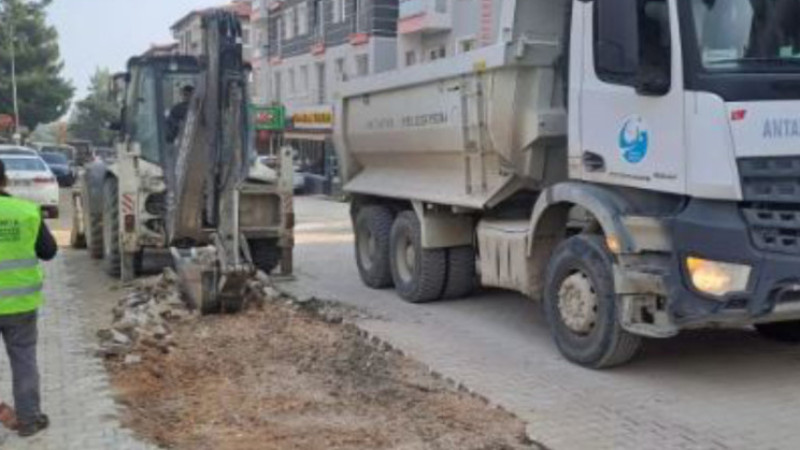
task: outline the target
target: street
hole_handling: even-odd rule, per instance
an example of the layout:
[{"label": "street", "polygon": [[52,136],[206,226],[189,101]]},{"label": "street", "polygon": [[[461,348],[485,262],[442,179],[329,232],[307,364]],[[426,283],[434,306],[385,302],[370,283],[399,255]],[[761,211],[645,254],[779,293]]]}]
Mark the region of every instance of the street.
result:
[{"label": "street", "polygon": [[630,365],[605,372],[590,371],[568,363],[557,353],[537,304],[517,294],[489,290],[469,299],[424,305],[406,304],[391,291],[372,291],[361,284],[355,266],[347,205],[313,198],[299,198],[296,205],[298,218],[297,279],[285,287],[297,294],[340,301],[361,308],[377,318],[359,325],[386,339],[435,370],[496,402],[528,422],[530,437],[552,449],[664,449],[681,448],[704,449],[791,449],[800,446],[800,434],[793,427],[800,410],[800,396],[795,383],[800,370],[800,347],[767,342],[749,330],[724,330],[687,333],[670,341],[648,341],[643,354]]},{"label": "street", "polygon": [[[551,449],[679,449],[796,449],[800,438],[793,425],[800,408],[800,397],[794,383],[800,364],[800,348],[767,342],[748,330],[724,330],[689,333],[671,341],[650,341],[639,359],[622,368],[600,372],[588,371],[566,362],[554,348],[536,303],[514,294],[488,290],[468,299],[417,306],[404,303],[391,291],[373,291],[362,286],[355,269],[347,204],[303,196],[297,199],[296,279],[280,286],[296,295],[337,301],[357,307],[366,314],[359,326],[387,341],[434,370],[526,420],[530,437]],[[111,308],[119,295],[119,285],[104,276],[98,264],[83,252],[64,248],[58,259],[46,265],[48,277],[47,306],[42,310],[40,359],[43,376],[44,407],[53,420],[54,428],[28,442],[9,435],[0,435],[5,448],[144,448],[121,428],[102,362],[93,356],[96,331],[108,324]],[[68,234],[68,219],[50,223],[63,245]],[[0,379],[9,380],[7,361],[0,356]],[[0,383],[0,398],[10,399],[9,383]]]}]

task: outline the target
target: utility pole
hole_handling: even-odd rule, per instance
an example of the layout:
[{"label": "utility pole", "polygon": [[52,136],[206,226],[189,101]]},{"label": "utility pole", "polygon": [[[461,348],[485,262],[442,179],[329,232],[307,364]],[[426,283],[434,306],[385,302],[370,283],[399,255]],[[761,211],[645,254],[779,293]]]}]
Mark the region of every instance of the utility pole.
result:
[{"label": "utility pole", "polygon": [[13,17],[13,13],[10,9],[10,0],[4,0],[4,12],[5,18],[8,22],[7,27],[8,27],[10,56],[12,92],[13,112],[14,117],[13,130],[13,135],[15,140],[19,141],[19,112],[18,95],[16,73],[16,54],[15,44],[16,38]]}]

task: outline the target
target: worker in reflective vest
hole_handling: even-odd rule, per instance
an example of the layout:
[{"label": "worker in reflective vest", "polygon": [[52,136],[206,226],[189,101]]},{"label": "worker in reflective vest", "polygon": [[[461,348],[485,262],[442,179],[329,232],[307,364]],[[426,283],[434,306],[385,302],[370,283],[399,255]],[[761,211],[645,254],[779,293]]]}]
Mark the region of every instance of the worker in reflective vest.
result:
[{"label": "worker in reflective vest", "polygon": [[46,428],[49,424],[48,418],[40,411],[40,390],[36,351],[37,337],[37,312],[43,301],[42,289],[44,280],[43,272],[38,260],[51,260],[57,255],[57,244],[42,219],[40,207],[33,203],[11,197],[5,190],[8,182],[4,165],[0,159],[0,334],[3,338],[11,366],[14,401],[18,420],[18,434],[23,437],[31,436]]}]

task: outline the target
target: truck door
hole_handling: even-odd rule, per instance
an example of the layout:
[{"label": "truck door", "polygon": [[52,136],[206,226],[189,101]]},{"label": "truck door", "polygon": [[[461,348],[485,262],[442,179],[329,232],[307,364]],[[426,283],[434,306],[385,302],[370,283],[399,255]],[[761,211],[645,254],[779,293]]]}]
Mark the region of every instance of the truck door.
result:
[{"label": "truck door", "polygon": [[581,178],[589,181],[679,193],[685,193],[684,154],[684,104],[681,55],[676,3],[666,0],[594,0],[583,4],[583,67],[579,97]]}]

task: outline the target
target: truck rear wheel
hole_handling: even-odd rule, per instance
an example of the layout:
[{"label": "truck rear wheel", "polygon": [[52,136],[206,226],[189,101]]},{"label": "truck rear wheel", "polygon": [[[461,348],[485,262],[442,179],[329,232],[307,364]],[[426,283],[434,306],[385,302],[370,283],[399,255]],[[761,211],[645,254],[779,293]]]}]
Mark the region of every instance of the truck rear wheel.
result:
[{"label": "truck rear wheel", "polygon": [[392,228],[391,235],[390,255],[392,276],[396,290],[401,297],[410,303],[421,303],[433,301],[442,297],[446,280],[447,254],[445,249],[423,249],[421,239],[421,227],[416,214],[412,211],[407,211],[398,215]]},{"label": "truck rear wheel", "polygon": [[553,253],[547,272],[544,300],[545,313],[555,342],[560,351],[568,360],[585,367],[596,369],[607,368],[626,363],[634,357],[641,345],[641,338],[624,330],[617,318],[617,302],[613,279],[613,259],[600,236],[577,235],[561,243]]},{"label": "truck rear wheel", "polygon": [[103,219],[102,214],[92,213],[86,209],[84,209],[84,222],[86,227],[85,231],[87,247],[90,255],[93,259],[103,259],[104,255],[103,234]]},{"label": "truck rear wheel", "polygon": [[103,210],[102,231],[105,269],[109,276],[116,277],[120,277],[122,260],[121,256],[119,230],[120,225],[118,191],[117,181],[112,178],[107,178],[104,184],[103,195]]},{"label": "truck rear wheel", "polygon": [[373,289],[381,289],[391,287],[393,283],[390,261],[390,244],[391,234],[394,217],[391,210],[383,206],[373,205],[361,208],[358,212],[355,223],[355,244],[356,260],[360,276],[364,284]]},{"label": "truck rear wheel", "polygon": [[472,294],[476,288],[476,254],[473,246],[462,246],[447,249],[447,273],[445,287],[443,293],[442,298],[447,299],[457,299],[466,297]]},{"label": "truck rear wheel", "polygon": [[760,324],[754,326],[761,336],[773,341],[791,343],[800,343],[800,321],[788,321],[782,322]]},{"label": "truck rear wheel", "polygon": [[248,241],[253,262],[256,268],[267,274],[269,274],[275,270],[281,261],[282,255],[282,248],[278,246],[278,239],[253,239]]}]

